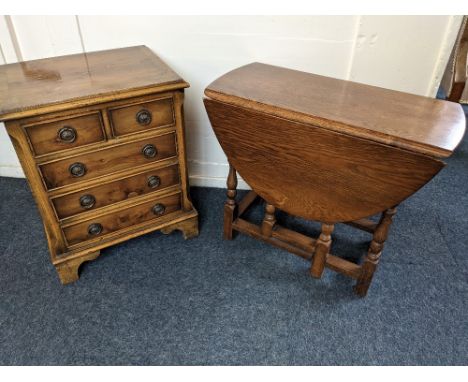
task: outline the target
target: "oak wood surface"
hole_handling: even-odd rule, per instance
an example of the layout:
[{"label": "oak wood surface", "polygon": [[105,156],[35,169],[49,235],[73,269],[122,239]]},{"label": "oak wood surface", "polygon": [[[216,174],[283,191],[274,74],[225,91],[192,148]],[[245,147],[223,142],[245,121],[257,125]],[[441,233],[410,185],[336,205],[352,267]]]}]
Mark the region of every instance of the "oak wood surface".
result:
[{"label": "oak wood surface", "polygon": [[[71,246],[75,244],[84,242],[88,240],[97,240],[112,232],[150,220],[155,220],[181,209],[181,201],[180,194],[176,194],[171,196],[161,197],[155,197],[153,200],[124,209],[120,210],[119,212],[106,215],[86,221],[64,228],[64,232],[67,242],[67,244]],[[97,235],[92,235],[87,232],[91,224],[100,224],[102,227],[102,232]],[[152,209],[157,204],[162,204],[165,209],[163,213],[159,215],[155,214]]]},{"label": "oak wood surface", "polygon": [[[154,162],[177,155],[175,138],[175,134],[173,133],[153,138],[115,146],[102,150],[80,155],[49,163],[41,164],[39,167],[42,174],[47,188],[52,189],[98,177],[105,174],[132,168],[141,165]],[[70,166],[76,163],[84,164],[86,170],[85,174],[79,177],[73,176],[70,172]],[[142,152],[143,148],[148,145],[153,145],[157,150],[157,154],[151,158],[146,157]]]},{"label": "oak wood surface", "polygon": [[[105,140],[105,135],[101,120],[100,113],[95,112],[90,114],[79,116],[73,116],[55,121],[23,126],[30,140],[33,152],[37,155],[41,155],[76,148],[76,147],[99,142]],[[59,132],[65,128],[73,129],[75,132],[75,139],[72,141],[65,141],[60,139]]]},{"label": "oak wood surface", "polygon": [[[168,187],[179,184],[179,176],[178,165],[173,165],[169,167],[155,169],[127,177],[122,177],[115,181],[92,187],[51,199],[59,219],[61,219],[92,210],[94,210],[138,196],[161,191]],[[95,200],[92,206],[88,208],[84,208],[79,199],[87,195],[90,196]],[[149,181],[150,177],[157,177],[158,182],[158,186],[150,186]]]},{"label": "oak wood surface", "polygon": [[67,253],[57,255],[52,261],[54,265],[69,261],[76,258],[83,256],[95,251],[129,240],[154,231],[161,230],[168,226],[190,220],[193,226],[198,225],[198,214],[196,210],[192,209],[191,211],[186,211],[180,210],[155,220],[150,220],[112,232],[98,239],[98,241],[94,240],[89,240],[67,248]]},{"label": "oak wood surface", "polygon": [[185,88],[189,85],[159,58],[145,46],[132,47],[70,55],[23,62],[0,66],[0,120],[10,119],[37,114],[43,110],[49,112],[62,109],[69,106],[75,107],[96,102],[97,95],[106,101],[122,98],[128,98],[128,92],[144,94],[167,90],[173,90]]},{"label": "oak wood surface", "polygon": [[253,63],[234,70],[217,79],[206,88],[205,95],[211,99],[299,122],[302,122],[347,134],[437,157],[448,157],[459,143],[464,134],[466,121],[461,106],[454,103],[322,76],[259,63]]},{"label": "oak wood surface", "polygon": [[[115,108],[111,108],[109,111],[114,135],[117,136],[132,134],[145,130],[166,126],[170,126],[174,124],[175,120],[173,106],[173,101],[171,97],[142,103]],[[142,111],[148,113],[151,117],[151,121],[147,124],[138,123],[137,118],[137,114]]]},{"label": "oak wood surface", "polygon": [[251,110],[205,99],[205,103],[212,126],[219,141],[230,162],[248,184],[267,202],[288,213],[308,219],[331,223],[352,221],[373,215],[398,204],[422,187],[443,168],[444,163],[428,156],[358,138],[313,126],[286,120]]}]

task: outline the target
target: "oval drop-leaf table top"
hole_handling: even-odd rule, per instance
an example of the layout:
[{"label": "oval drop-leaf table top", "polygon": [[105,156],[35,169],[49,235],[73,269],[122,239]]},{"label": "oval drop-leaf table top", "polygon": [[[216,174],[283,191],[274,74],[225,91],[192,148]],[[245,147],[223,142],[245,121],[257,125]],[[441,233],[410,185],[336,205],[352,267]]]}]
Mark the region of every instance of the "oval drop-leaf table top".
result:
[{"label": "oval drop-leaf table top", "polygon": [[465,129],[465,118],[460,105],[453,103],[315,75],[258,63],[254,63],[228,73],[212,83],[205,91],[204,101],[212,127],[229,161],[253,190],[269,203],[291,214],[309,219],[332,223],[355,220],[381,212],[398,204],[416,192],[443,168],[444,164],[439,158],[449,156],[461,140]]},{"label": "oval drop-leaf table top", "polygon": [[450,156],[463,137],[466,123],[464,112],[459,104],[353,82],[313,74],[260,63],[252,63],[234,70],[220,77],[206,88],[205,95],[211,99],[234,105],[243,107],[299,122],[303,122],[382,143],[441,158]]}]

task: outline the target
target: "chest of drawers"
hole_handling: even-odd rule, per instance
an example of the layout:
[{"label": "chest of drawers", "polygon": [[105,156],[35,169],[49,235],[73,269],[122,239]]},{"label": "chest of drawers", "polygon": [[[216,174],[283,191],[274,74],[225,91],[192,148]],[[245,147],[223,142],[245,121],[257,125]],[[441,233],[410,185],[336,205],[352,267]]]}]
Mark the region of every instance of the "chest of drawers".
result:
[{"label": "chest of drawers", "polygon": [[181,231],[186,239],[198,235],[197,213],[189,199],[183,116],[184,88],[190,86],[145,46],[134,47],[30,61],[0,66],[0,120],[4,121],[32,191],[43,221],[52,261],[58,272],[61,282],[65,284],[78,280],[78,267],[85,261],[95,259],[103,248],[155,230],[169,233],[176,229]]}]

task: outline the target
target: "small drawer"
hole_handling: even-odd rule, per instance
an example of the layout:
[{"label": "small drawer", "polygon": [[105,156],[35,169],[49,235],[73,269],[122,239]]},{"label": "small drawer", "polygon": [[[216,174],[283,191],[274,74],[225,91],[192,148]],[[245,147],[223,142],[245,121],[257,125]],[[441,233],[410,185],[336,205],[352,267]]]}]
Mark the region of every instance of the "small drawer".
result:
[{"label": "small drawer", "polygon": [[109,109],[110,118],[112,125],[114,136],[122,136],[140,132],[144,130],[152,129],[162,127],[172,126],[175,122],[172,97],[168,97],[143,103]]},{"label": "small drawer", "polygon": [[101,185],[52,199],[52,201],[58,217],[61,219],[81,213],[90,210],[99,208],[137,196],[159,191],[171,186],[179,184],[179,176],[178,165],[175,165],[167,167],[149,171],[118,180],[113,182]]},{"label": "small drawer", "polygon": [[25,129],[35,155],[41,155],[60,151],[99,142],[104,140],[105,136],[102,125],[100,113],[91,114],[38,124],[25,126]]},{"label": "small drawer", "polygon": [[104,236],[107,234],[144,222],[159,219],[164,216],[181,209],[180,193],[174,195],[157,198],[151,201],[124,209],[117,212],[99,217],[64,228],[63,231],[69,246]]},{"label": "small drawer", "polygon": [[67,185],[95,178],[101,176],[147,164],[178,155],[177,154],[175,133],[171,133],[161,136],[147,139],[139,141],[111,147],[101,150],[68,158],[66,159],[39,165],[47,189],[53,189]]}]

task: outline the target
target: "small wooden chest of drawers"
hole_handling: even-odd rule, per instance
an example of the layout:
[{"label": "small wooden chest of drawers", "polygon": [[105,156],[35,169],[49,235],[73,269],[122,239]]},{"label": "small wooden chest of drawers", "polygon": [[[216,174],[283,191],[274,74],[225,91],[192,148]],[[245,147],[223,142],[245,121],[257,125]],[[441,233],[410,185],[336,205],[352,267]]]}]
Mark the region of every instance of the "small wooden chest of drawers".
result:
[{"label": "small wooden chest of drawers", "polygon": [[169,233],[176,229],[181,230],[186,238],[198,235],[197,213],[189,199],[183,117],[184,88],[190,86],[145,46],[134,47],[45,59],[0,66],[0,120],[4,121],[29,183],[43,220],[52,261],[58,272],[61,282],[65,284],[78,279],[78,267],[85,261],[95,259],[103,248],[155,230]]}]

